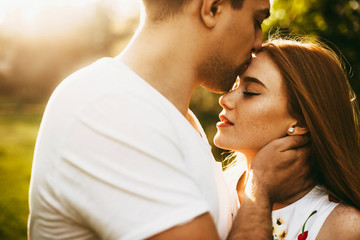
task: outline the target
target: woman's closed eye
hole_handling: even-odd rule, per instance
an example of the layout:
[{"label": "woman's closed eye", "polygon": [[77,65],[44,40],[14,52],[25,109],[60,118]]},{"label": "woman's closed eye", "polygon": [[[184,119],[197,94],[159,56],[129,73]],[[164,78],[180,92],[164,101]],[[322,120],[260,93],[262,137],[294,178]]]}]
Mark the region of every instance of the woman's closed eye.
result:
[{"label": "woman's closed eye", "polygon": [[248,91],[243,91],[243,94],[246,96],[253,96],[260,95],[260,93]]},{"label": "woman's closed eye", "polygon": [[244,96],[247,97],[260,95],[267,89],[263,82],[262,82],[257,78],[249,76],[246,76],[240,79],[244,82],[242,82],[241,89]]}]

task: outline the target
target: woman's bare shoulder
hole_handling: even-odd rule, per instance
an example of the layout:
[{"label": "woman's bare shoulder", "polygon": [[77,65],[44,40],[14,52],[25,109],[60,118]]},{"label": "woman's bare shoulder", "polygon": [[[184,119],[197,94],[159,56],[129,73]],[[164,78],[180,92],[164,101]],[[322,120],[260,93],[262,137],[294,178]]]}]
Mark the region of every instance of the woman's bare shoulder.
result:
[{"label": "woman's bare shoulder", "polygon": [[354,207],[344,204],[339,204],[331,213],[326,220],[323,225],[316,239],[319,240],[325,240],[325,239],[329,240],[333,239],[352,240],[360,240],[360,211]]}]

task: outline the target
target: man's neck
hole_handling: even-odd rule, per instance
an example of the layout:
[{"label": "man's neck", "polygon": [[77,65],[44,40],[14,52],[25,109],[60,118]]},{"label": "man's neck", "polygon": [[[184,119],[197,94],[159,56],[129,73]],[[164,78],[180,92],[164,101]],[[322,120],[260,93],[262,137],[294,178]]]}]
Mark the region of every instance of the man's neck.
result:
[{"label": "man's neck", "polygon": [[144,28],[139,30],[128,46],[117,58],[129,67],[153,87],[163,95],[186,117],[190,102],[192,91],[201,84],[195,79],[195,65],[196,67],[194,49],[191,49],[193,44],[184,41],[185,37],[181,35],[182,31],[174,31],[170,32],[165,28]]}]

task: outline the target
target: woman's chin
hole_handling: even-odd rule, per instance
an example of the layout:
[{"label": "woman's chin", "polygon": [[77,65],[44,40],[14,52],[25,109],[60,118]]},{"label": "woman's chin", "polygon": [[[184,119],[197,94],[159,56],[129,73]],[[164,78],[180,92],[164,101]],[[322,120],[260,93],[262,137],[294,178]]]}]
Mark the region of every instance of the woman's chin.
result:
[{"label": "woman's chin", "polygon": [[227,142],[224,142],[222,138],[217,134],[216,134],[213,140],[214,145],[219,148],[226,150],[233,150],[228,148],[229,146],[229,145],[225,143]]},{"label": "woman's chin", "polygon": [[213,139],[213,142],[216,147],[221,148],[220,145],[222,144],[219,144],[219,139],[218,132],[217,132]]}]

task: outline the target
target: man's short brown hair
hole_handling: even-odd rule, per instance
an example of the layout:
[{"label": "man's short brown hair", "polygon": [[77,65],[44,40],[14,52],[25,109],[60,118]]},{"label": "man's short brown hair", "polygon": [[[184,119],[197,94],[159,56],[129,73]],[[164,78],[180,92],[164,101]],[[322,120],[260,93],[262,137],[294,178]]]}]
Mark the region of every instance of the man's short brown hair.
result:
[{"label": "man's short brown hair", "polygon": [[[143,2],[145,6],[149,11],[148,12],[149,18],[154,21],[161,21],[167,18],[175,15],[181,12],[187,4],[188,4],[193,0],[143,0]],[[231,4],[234,9],[239,9],[242,7],[243,3],[246,0],[230,0]]]}]

